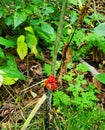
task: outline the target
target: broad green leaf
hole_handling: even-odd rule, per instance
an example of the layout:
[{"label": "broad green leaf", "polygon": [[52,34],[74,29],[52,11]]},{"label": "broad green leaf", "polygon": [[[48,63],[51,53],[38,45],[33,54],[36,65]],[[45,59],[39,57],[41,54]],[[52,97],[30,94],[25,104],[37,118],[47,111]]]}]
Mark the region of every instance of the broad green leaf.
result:
[{"label": "broad green leaf", "polygon": [[25,6],[25,1],[23,0],[14,0],[15,5],[16,7],[15,8],[19,7],[18,8],[20,7],[21,8]]},{"label": "broad green leaf", "polygon": [[35,54],[36,57],[37,55],[37,51],[36,47],[38,42],[38,40],[36,36],[32,34],[27,34],[26,39],[27,37],[27,42],[28,46],[31,50],[31,53]]},{"label": "broad green leaf", "polygon": [[41,22],[41,27],[42,31],[43,31],[48,34],[50,35],[54,35],[54,30],[51,26],[50,24],[43,22],[42,24]]},{"label": "broad green leaf", "polygon": [[25,44],[25,39],[24,35],[20,35],[17,40],[17,52],[20,58],[23,60],[25,56],[26,56],[28,52],[28,48],[26,42]]},{"label": "broad green leaf", "polygon": [[0,45],[4,45],[6,48],[13,47],[14,47],[15,43],[11,40],[8,40],[2,37],[0,37]]},{"label": "broad green leaf", "polygon": [[94,28],[93,32],[101,36],[105,36],[105,23],[102,23],[100,24],[96,27]]},{"label": "broad green leaf", "polygon": [[32,53],[35,54],[36,57],[38,53],[37,51],[37,48],[36,48],[38,41],[38,39],[34,33],[33,29],[30,25],[29,27],[26,27],[25,29],[27,32],[26,38],[28,46],[31,50]]},{"label": "broad green leaf", "polygon": [[6,17],[4,21],[7,26],[13,25],[14,23],[13,19],[13,15],[12,15],[8,17]]},{"label": "broad green leaf", "polygon": [[102,83],[105,84],[105,73],[101,73],[97,75],[96,74],[96,78]]},{"label": "broad green leaf", "polygon": [[17,70],[17,66],[14,56],[8,55],[6,55],[7,62],[7,66],[11,67],[12,68],[16,68]]},{"label": "broad green leaf", "polygon": [[71,23],[73,24],[77,19],[77,15],[76,11],[72,10],[70,11],[71,19]]},{"label": "broad green leaf", "polygon": [[4,13],[1,9],[0,12],[0,19],[3,15]]},{"label": "broad green leaf", "polygon": [[4,66],[0,67],[0,72],[3,72],[1,73],[0,74],[4,76],[3,77],[17,78],[24,80],[25,80],[25,76],[16,68],[13,68],[9,66]]},{"label": "broad green leaf", "polygon": [[53,7],[49,7],[45,8],[46,9],[42,12],[46,15],[48,15],[54,12],[54,11]]},{"label": "broad green leaf", "polygon": [[6,65],[0,66],[0,75],[4,76],[2,77],[4,78],[8,77],[14,79],[14,78],[19,79],[25,80],[25,76],[19,71],[16,64],[15,59],[13,56],[7,55],[6,56],[7,61]]},{"label": "broad green leaf", "polygon": [[44,0],[31,0],[35,5],[39,6],[39,5],[43,4]]},{"label": "broad green leaf", "polygon": [[17,27],[25,21],[27,17],[27,14],[24,12],[15,12],[14,15],[14,28],[16,28]]},{"label": "broad green leaf", "polygon": [[0,50],[0,59],[4,60],[5,58],[4,52],[3,51],[1,47]]},{"label": "broad green leaf", "polygon": [[31,50],[34,55],[35,53],[36,58],[38,56],[38,52],[35,46],[33,46]]},{"label": "broad green leaf", "polygon": [[8,85],[12,85],[19,79],[15,78],[5,77],[3,81],[3,84]]}]

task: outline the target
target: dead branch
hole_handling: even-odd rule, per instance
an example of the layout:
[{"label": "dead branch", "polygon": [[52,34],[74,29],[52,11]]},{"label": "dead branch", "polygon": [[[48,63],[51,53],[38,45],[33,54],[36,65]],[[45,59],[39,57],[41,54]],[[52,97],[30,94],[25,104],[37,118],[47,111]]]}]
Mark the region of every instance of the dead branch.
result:
[{"label": "dead branch", "polygon": [[92,66],[85,61],[81,58],[80,57],[80,62],[89,67],[90,71],[93,77],[94,76],[99,74],[99,73],[96,69],[96,68]]}]

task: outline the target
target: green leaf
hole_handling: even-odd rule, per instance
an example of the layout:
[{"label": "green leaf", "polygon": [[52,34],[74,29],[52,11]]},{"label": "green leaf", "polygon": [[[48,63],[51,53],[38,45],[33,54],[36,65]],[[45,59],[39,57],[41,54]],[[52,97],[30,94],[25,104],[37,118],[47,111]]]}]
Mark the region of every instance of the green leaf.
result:
[{"label": "green leaf", "polygon": [[36,57],[38,53],[37,51],[37,48],[36,48],[38,41],[38,39],[34,33],[33,29],[30,25],[29,27],[26,27],[25,29],[27,32],[26,38],[28,46],[31,50],[32,53],[35,54]]},{"label": "green leaf", "polygon": [[4,13],[1,9],[0,12],[0,19],[3,15]]},{"label": "green leaf", "polygon": [[35,5],[39,6],[39,5],[43,4],[44,0],[31,0]]},{"label": "green leaf", "polygon": [[25,30],[29,32],[34,35],[34,32],[32,27],[30,25],[29,27],[25,27]]},{"label": "green leaf", "polygon": [[79,63],[76,68],[78,71],[83,72],[90,71],[89,67],[83,64],[84,63]]},{"label": "green leaf", "polygon": [[17,70],[17,66],[14,56],[8,55],[6,55],[7,62],[7,66],[11,67],[12,68],[16,68]]},{"label": "green leaf", "polygon": [[96,74],[96,78],[102,83],[105,84],[105,73],[101,73],[97,75]]},{"label": "green leaf", "polygon": [[7,26],[13,25],[14,24],[13,17],[12,15],[8,17],[6,17],[4,21]]},{"label": "green leaf", "polygon": [[14,47],[15,43],[11,40],[8,40],[2,37],[0,37],[0,45],[4,45],[6,48],[13,47]]},{"label": "green leaf", "polygon": [[23,74],[18,70],[15,68],[16,69],[12,68],[11,68],[8,66],[6,67],[1,67],[0,69],[0,73],[4,78],[8,77],[14,79],[15,78],[19,78],[20,79],[25,80],[25,78]]},{"label": "green leaf", "polygon": [[2,66],[0,66],[0,75],[4,76],[2,77],[4,78],[8,77],[13,79],[16,78],[20,79],[25,80],[25,76],[17,69],[17,66],[15,60],[13,56],[7,55],[6,58],[7,60],[7,64]]},{"label": "green leaf", "polygon": [[93,32],[101,36],[105,36],[105,23],[103,23],[99,24],[96,28],[94,28]]},{"label": "green leaf", "polygon": [[51,27],[52,26],[47,23],[43,22],[42,24],[41,22],[41,27],[42,31],[43,31],[48,34],[50,35],[54,35],[54,29]]},{"label": "green leaf", "polygon": [[46,15],[48,15],[54,12],[54,11],[53,7],[49,7],[45,8],[46,9],[42,12]]},{"label": "green leaf", "polygon": [[51,66],[52,65],[48,64],[45,63],[43,70],[45,74],[50,75],[51,73]]},{"label": "green leaf", "polygon": [[27,17],[27,14],[24,12],[15,12],[14,15],[14,28],[16,28],[17,27],[25,21]]},{"label": "green leaf", "polygon": [[65,93],[61,91],[57,91],[53,93],[53,102],[54,106],[65,105],[66,106],[70,104],[70,97]]},{"label": "green leaf", "polygon": [[10,67],[11,66],[4,66],[0,67],[0,72],[3,72],[1,73],[0,74],[4,76],[2,77],[4,77],[14,78],[12,79],[17,78],[24,80],[25,80],[25,77],[24,76],[18,69]]},{"label": "green leaf", "polygon": [[24,35],[20,35],[17,40],[17,52],[20,58],[23,60],[25,56],[26,56],[28,52],[28,48],[26,42],[25,44],[25,39]]},{"label": "green leaf", "polygon": [[15,78],[5,77],[3,81],[3,84],[8,85],[13,85],[18,79]]},{"label": "green leaf", "polygon": [[4,60],[5,58],[4,52],[3,51],[1,47],[0,50],[0,59]]},{"label": "green leaf", "polygon": [[70,10],[71,20],[72,25],[77,19],[77,15],[76,11],[72,10],[71,12]]}]

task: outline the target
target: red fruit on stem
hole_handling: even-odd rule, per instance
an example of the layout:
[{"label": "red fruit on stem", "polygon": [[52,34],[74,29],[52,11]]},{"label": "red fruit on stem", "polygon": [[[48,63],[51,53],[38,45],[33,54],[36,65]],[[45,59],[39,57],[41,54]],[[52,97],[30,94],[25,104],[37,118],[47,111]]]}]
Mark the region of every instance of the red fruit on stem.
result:
[{"label": "red fruit on stem", "polygon": [[49,76],[45,82],[46,88],[47,88],[53,91],[54,90],[57,88],[57,81],[54,76],[55,75],[50,75],[52,76]]}]

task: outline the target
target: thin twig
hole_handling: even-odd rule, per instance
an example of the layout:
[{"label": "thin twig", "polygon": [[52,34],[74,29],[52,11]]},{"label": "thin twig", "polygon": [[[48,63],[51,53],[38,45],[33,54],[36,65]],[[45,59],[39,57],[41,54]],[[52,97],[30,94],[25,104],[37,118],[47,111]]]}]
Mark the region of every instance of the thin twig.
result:
[{"label": "thin twig", "polygon": [[41,81],[36,83],[37,84],[34,84],[20,91],[19,94],[32,88],[44,82],[45,80],[45,79]]},{"label": "thin twig", "polygon": [[94,14],[96,18],[98,23],[100,23],[100,21],[98,19],[97,13],[96,4],[95,0],[92,0],[93,2]]}]

